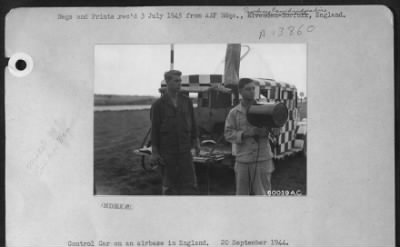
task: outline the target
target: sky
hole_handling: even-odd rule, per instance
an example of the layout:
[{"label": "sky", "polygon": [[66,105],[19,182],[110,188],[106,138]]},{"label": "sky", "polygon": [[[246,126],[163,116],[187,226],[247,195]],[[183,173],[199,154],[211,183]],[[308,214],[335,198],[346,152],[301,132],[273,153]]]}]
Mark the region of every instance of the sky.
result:
[{"label": "sky", "polygon": [[[162,44],[158,45],[96,45],[95,50],[95,94],[143,95],[149,95],[158,96],[164,72],[170,69],[170,44]],[[297,87],[298,92],[303,92],[306,96],[306,44],[241,44],[250,46],[250,53],[241,61],[239,75],[241,77],[269,78],[293,84]],[[223,74],[226,44],[174,44],[174,69],[182,71],[183,75],[196,74]],[[246,52],[247,48],[242,46],[242,55]]]}]

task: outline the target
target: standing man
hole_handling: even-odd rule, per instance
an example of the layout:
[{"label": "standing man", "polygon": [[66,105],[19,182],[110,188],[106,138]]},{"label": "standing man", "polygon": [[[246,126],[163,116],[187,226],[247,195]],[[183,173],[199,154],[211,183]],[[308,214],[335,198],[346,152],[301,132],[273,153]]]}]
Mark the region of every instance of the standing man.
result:
[{"label": "standing man", "polygon": [[164,77],[167,87],[166,93],[151,106],[151,136],[152,146],[151,165],[161,165],[162,169],[162,193],[165,195],[189,195],[198,194],[197,181],[194,167],[192,159],[191,148],[195,148],[197,155],[200,149],[196,123],[194,115],[193,105],[189,97],[179,94],[181,83],[181,72],[177,70],[172,70],[165,72]]},{"label": "standing man", "polygon": [[[271,188],[271,175],[275,168],[272,158],[272,154],[268,139],[270,129],[264,128],[259,128],[252,125],[247,121],[246,114],[248,108],[255,103],[254,97],[255,95],[255,87],[254,82],[250,79],[241,79],[238,84],[239,93],[242,97],[241,102],[230,111],[225,122],[225,130],[224,135],[226,140],[232,143],[233,153],[236,153],[235,171],[236,179],[236,195],[267,195]],[[275,135],[279,134],[279,129],[273,129]]]}]

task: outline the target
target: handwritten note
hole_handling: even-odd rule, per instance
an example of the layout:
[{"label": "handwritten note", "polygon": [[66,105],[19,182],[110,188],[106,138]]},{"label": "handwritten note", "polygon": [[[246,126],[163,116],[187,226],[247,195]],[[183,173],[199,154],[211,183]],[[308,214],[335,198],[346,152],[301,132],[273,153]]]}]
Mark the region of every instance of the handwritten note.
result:
[{"label": "handwritten note", "polygon": [[[280,26],[274,29],[270,30],[269,34],[276,37],[287,36],[301,36],[305,34],[314,32],[316,30],[316,26],[315,25],[311,25],[299,24],[301,25],[292,26],[294,25],[286,26]],[[268,32],[266,29],[262,29],[259,33],[259,35],[258,39],[261,40],[267,37]]]},{"label": "handwritten note", "polygon": [[55,120],[52,126],[47,133],[47,137],[40,140],[38,147],[32,158],[27,162],[26,166],[29,170],[33,171],[36,175],[41,176],[44,170],[54,156],[58,153],[59,149],[63,146],[68,147],[72,129],[75,122],[73,121],[68,127],[65,123],[65,121]]}]

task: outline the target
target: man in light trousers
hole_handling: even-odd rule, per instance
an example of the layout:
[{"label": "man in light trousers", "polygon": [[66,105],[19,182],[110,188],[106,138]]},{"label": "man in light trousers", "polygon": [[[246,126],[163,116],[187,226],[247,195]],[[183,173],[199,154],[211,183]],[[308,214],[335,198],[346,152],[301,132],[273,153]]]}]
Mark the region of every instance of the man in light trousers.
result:
[{"label": "man in light trousers", "polygon": [[279,129],[275,129],[259,128],[252,125],[247,121],[246,114],[247,108],[254,104],[255,86],[253,81],[249,79],[243,79],[239,81],[239,92],[242,97],[241,102],[230,111],[226,120],[224,134],[226,140],[232,143],[233,152],[236,157],[235,167],[236,185],[236,195],[268,195],[271,189],[271,175],[275,168],[272,158],[272,154],[268,136],[272,130],[275,135],[279,134]]}]

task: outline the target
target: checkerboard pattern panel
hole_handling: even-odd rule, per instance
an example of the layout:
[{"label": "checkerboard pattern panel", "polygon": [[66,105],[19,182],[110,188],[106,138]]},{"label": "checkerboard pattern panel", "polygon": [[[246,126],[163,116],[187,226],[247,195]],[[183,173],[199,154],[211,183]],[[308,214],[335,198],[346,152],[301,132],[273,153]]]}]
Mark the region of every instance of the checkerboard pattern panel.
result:
[{"label": "checkerboard pattern panel", "polygon": [[281,133],[278,138],[278,141],[277,146],[275,150],[275,154],[278,155],[286,152],[290,150],[294,147],[296,134],[295,132],[296,130],[295,109],[294,100],[282,99],[282,101],[281,102],[285,104],[288,108],[288,120],[285,124],[285,125],[281,127],[280,131]]},{"label": "checkerboard pattern panel", "polygon": [[[185,75],[181,76],[182,81],[181,83],[181,87],[198,87],[202,86],[203,87],[207,87],[221,85],[223,84],[223,75],[217,74],[198,74],[194,75]],[[161,85],[162,88],[166,87],[166,83],[165,80],[162,80]]]}]

